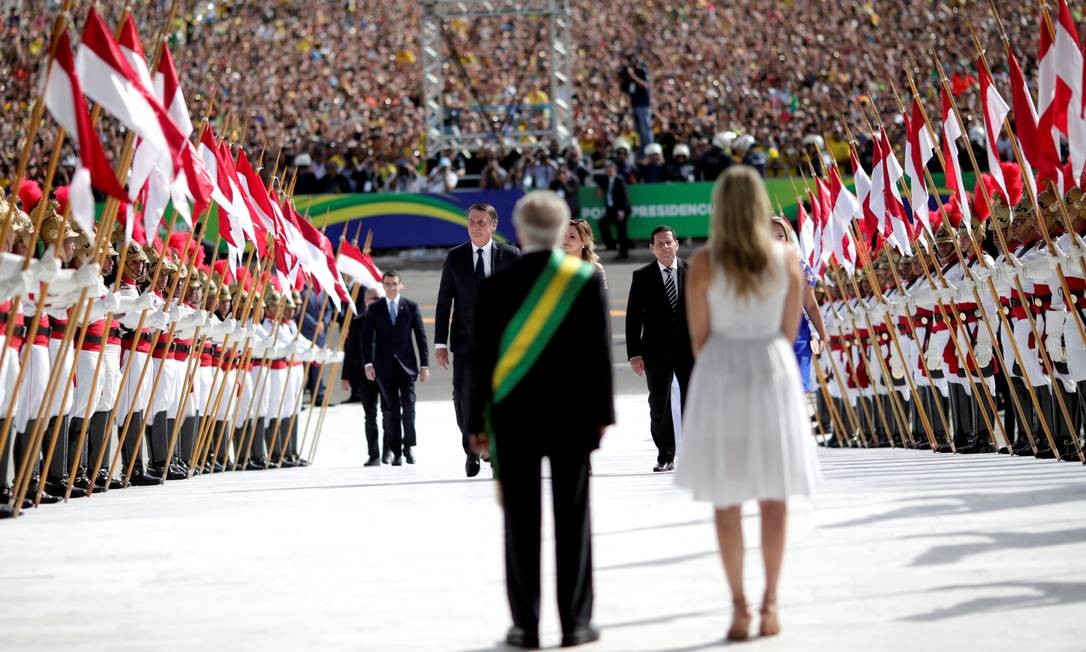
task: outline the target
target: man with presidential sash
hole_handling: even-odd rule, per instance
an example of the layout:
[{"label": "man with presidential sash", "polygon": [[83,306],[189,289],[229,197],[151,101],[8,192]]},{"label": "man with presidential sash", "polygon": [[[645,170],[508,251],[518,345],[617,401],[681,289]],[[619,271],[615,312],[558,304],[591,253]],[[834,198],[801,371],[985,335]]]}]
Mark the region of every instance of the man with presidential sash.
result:
[{"label": "man with presidential sash", "polygon": [[555,526],[558,606],[565,647],[597,640],[599,634],[591,625],[593,593],[589,507],[589,456],[614,418],[608,317],[603,286],[594,266],[562,253],[558,248],[570,220],[567,204],[552,191],[537,191],[527,195],[516,204],[513,220],[524,255],[509,268],[480,283],[476,307],[468,419],[473,447],[479,454],[489,449],[503,497],[507,590],[513,622],[505,643],[528,649],[539,647],[541,476],[542,458],[550,459]]}]

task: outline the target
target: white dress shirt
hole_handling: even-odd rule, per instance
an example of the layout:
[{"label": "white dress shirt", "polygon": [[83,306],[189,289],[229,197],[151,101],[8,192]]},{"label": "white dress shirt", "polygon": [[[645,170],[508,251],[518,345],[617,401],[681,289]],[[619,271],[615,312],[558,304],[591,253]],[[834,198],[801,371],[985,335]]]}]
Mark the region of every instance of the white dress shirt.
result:
[{"label": "white dress shirt", "polygon": [[472,242],[471,251],[472,258],[471,269],[474,271],[478,258],[478,250],[482,248],[483,252],[482,259],[483,257],[484,276],[489,277],[492,273],[492,266],[493,240],[491,239],[483,247],[477,247]]}]

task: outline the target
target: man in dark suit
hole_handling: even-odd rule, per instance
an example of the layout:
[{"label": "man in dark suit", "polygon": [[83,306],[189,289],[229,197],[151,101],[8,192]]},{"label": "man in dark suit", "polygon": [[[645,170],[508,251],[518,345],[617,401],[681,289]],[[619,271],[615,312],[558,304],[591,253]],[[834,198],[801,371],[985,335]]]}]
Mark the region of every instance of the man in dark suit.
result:
[{"label": "man in dark suit", "polygon": [[[515,647],[536,648],[539,644],[538,631],[540,587],[541,459],[549,457],[555,526],[558,608],[565,647],[597,640],[599,633],[591,624],[593,596],[589,502],[589,456],[614,418],[608,315],[602,281],[594,266],[556,251],[570,221],[567,204],[552,191],[536,191],[520,199],[514,212],[514,223],[525,253],[518,263],[480,284],[473,347],[469,421],[473,444],[478,451],[490,449],[500,483],[505,520],[505,556],[507,591],[513,623],[505,642]],[[511,327],[512,346],[501,345]],[[541,287],[541,300],[528,299]],[[517,348],[518,336],[528,345]]]},{"label": "man in dark suit", "polygon": [[368,459],[363,465],[369,467],[380,466],[382,462],[382,447],[390,463],[391,459],[387,435],[383,441],[383,446],[379,448],[378,441],[379,430],[377,420],[378,401],[380,392],[377,382],[366,378],[362,353],[362,328],[367,310],[381,298],[377,290],[373,288],[367,288],[356,304],[357,316],[352,319],[344,349],[344,361],[342,375],[344,389],[351,390],[351,396],[346,402],[361,402],[364,412],[364,428],[367,442]]},{"label": "man in dark suit", "polygon": [[447,369],[452,355],[453,377],[453,399],[457,423],[462,435],[462,442],[466,457],[465,470],[468,477],[475,477],[480,471],[480,458],[470,448],[466,417],[467,411],[466,393],[471,363],[470,351],[475,309],[477,285],[483,279],[511,265],[521,255],[516,248],[496,242],[493,238],[498,224],[498,215],[495,208],[487,204],[475,204],[468,209],[467,218],[470,241],[450,249],[443,266],[435,314],[435,357],[441,369]]},{"label": "man in dark suit", "polygon": [[628,236],[628,224],[632,211],[629,199],[626,181],[618,174],[617,166],[614,161],[608,161],[605,176],[600,182],[600,188],[603,193],[605,210],[603,218],[598,222],[604,244],[609,249],[614,248],[616,240],[612,235],[612,226],[616,228],[617,234],[618,261],[628,259],[628,251],[630,244]]},{"label": "man in dark suit", "polygon": [[404,460],[409,464],[415,464],[412,448],[416,445],[415,418],[415,378],[425,383],[429,379],[428,360],[428,345],[419,305],[401,295],[402,284],[398,272],[390,270],[384,273],[382,280],[386,295],[385,300],[376,302],[367,312],[363,323],[362,342],[362,353],[367,379],[376,380],[380,388],[385,431],[393,457],[392,466],[401,466]]},{"label": "man in dark suit", "polygon": [[648,380],[651,433],[659,454],[654,472],[672,471],[674,467],[675,437],[671,398],[673,377],[678,379],[681,400],[684,404],[693,361],[684,297],[687,263],[677,257],[679,247],[673,228],[659,225],[651,234],[650,249],[656,257],[654,261],[634,272],[629,293],[625,322],[628,357],[633,371]]}]

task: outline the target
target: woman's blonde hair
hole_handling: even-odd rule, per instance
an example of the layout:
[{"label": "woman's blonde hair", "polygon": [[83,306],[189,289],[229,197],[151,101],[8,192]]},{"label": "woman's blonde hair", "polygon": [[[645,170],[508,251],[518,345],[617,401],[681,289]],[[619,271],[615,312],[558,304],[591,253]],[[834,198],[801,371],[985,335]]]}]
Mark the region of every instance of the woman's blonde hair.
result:
[{"label": "woman's blonde hair", "polygon": [[758,293],[764,275],[769,268],[770,257],[775,243],[771,228],[771,206],[763,181],[756,170],[748,166],[737,165],[729,168],[720,177],[714,186],[708,246],[712,263],[722,267],[740,297]]},{"label": "woman's blonde hair", "polygon": [[570,226],[576,230],[583,244],[581,249],[580,256],[582,260],[594,264],[599,261],[599,256],[595,253],[594,244],[594,236],[590,225],[586,220],[577,218],[570,221]]}]

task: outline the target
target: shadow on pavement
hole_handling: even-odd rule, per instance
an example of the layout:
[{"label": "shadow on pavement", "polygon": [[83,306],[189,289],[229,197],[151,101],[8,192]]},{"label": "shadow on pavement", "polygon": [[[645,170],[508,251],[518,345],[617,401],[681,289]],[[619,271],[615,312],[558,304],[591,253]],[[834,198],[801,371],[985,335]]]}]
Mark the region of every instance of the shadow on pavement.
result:
[{"label": "shadow on pavement", "polygon": [[1014,611],[1023,609],[1080,603],[1086,602],[1086,582],[1038,582],[1016,581],[1004,583],[993,583],[974,585],[952,585],[935,588],[930,591],[945,591],[964,590],[974,592],[982,592],[996,590],[1018,589],[1022,591],[1020,595],[1004,596],[976,597],[947,608],[937,609],[927,613],[908,616],[901,620],[912,622],[932,622],[984,613]]}]

